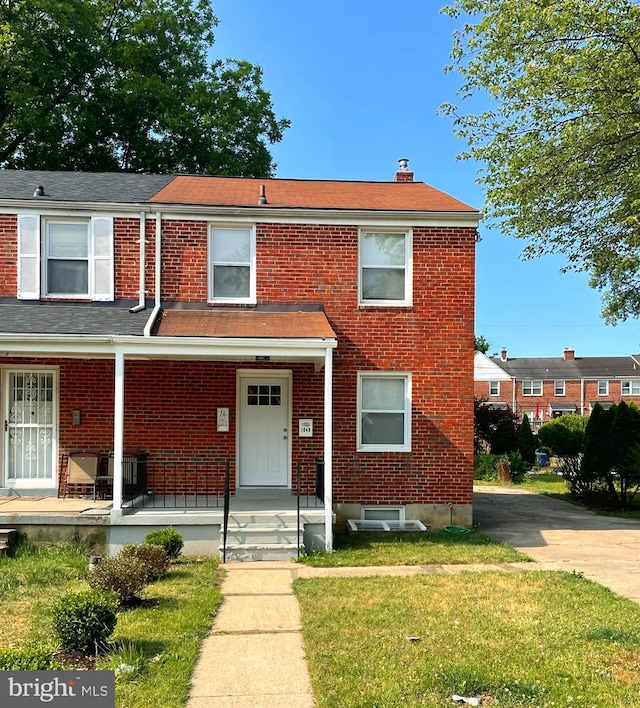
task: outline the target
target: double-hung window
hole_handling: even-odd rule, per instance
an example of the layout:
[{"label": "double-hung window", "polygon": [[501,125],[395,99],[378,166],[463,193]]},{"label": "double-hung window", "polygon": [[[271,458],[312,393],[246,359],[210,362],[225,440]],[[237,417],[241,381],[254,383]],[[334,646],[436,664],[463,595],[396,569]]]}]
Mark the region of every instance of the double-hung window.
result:
[{"label": "double-hung window", "polygon": [[109,301],[114,299],[113,248],[113,219],[109,217],[41,217],[37,215],[23,214],[18,216],[18,298],[23,299],[55,298]]},{"label": "double-hung window", "polygon": [[411,378],[409,374],[369,372],[358,374],[358,437],[357,448],[361,451],[411,451],[410,431],[411,409]]},{"label": "double-hung window", "polygon": [[633,379],[631,380],[623,380],[621,383],[621,395],[640,395],[640,379]]},{"label": "double-hung window", "polygon": [[489,382],[489,395],[492,396],[498,396],[500,392],[500,382],[498,381],[493,381]]},{"label": "double-hung window", "polygon": [[554,385],[554,395],[557,396],[565,396],[565,381],[563,380],[555,380]]},{"label": "double-hung window", "polygon": [[253,228],[247,227],[240,228],[211,226],[209,234],[209,275],[208,298],[209,302],[250,303],[256,303],[255,244],[255,232]]},{"label": "double-hung window", "polygon": [[597,384],[598,386],[598,395],[601,396],[608,396],[609,394],[609,384],[608,380],[599,380]]},{"label": "double-hung window", "polygon": [[537,396],[542,395],[542,380],[524,380],[522,383],[522,391],[523,395],[528,396]]},{"label": "double-hung window", "polygon": [[410,231],[394,232],[361,230],[359,241],[359,304],[364,305],[412,305],[412,235]]}]

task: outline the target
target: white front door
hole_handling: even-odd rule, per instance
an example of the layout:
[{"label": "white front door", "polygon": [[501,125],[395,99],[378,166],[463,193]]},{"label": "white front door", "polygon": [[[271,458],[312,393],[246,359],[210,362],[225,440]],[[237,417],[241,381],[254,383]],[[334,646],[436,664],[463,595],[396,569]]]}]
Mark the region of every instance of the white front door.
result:
[{"label": "white front door", "polygon": [[56,461],[57,457],[56,430],[58,408],[57,389],[57,372],[53,370],[27,370],[7,369],[4,378],[4,485],[8,487],[23,488],[54,488],[56,484]]},{"label": "white front door", "polygon": [[290,376],[274,376],[272,371],[263,374],[241,375],[239,379],[239,442],[238,457],[240,486],[264,486],[283,487],[288,485],[289,477],[290,423],[289,400]]}]

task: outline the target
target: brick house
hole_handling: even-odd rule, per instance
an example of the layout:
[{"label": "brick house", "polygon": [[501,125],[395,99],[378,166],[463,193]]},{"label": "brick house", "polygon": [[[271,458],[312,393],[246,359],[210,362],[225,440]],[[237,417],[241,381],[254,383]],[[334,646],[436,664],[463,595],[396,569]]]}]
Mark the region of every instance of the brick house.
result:
[{"label": "brick house", "polygon": [[640,403],[640,355],[612,357],[576,357],[574,349],[566,348],[561,357],[523,358],[508,358],[506,349],[502,349],[500,357],[488,357],[480,352],[474,354],[474,396],[485,400],[489,405],[509,407],[521,418],[526,413],[534,430],[550,419],[568,413],[575,413],[588,416],[596,402],[607,408],[622,401]]},{"label": "brick house", "polygon": [[[393,182],[363,182],[9,171],[0,171],[0,389],[4,427],[0,468],[0,488],[26,493],[62,495],[68,455],[75,450],[100,450],[112,475],[110,525],[124,524],[141,497],[171,498],[178,507],[194,497],[219,497],[227,468],[232,498],[247,493],[268,498],[272,491],[317,493],[323,506],[323,543],[330,550],[332,523],[343,524],[345,519],[419,519],[434,526],[449,522],[448,501],[456,506],[456,523],[472,523],[473,394],[472,361],[475,245],[479,212],[414,178],[403,160]],[[143,470],[131,477],[131,459]]]}]

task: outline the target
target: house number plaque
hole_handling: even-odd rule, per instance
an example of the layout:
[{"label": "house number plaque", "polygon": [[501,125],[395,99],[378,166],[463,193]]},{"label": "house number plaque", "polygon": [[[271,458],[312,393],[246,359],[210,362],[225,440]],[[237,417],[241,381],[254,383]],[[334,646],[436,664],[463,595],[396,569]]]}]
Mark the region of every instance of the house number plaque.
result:
[{"label": "house number plaque", "polygon": [[313,419],[299,419],[299,437],[313,437]]},{"label": "house number plaque", "polygon": [[229,432],[229,407],[223,407],[221,408],[217,408],[217,432]]}]

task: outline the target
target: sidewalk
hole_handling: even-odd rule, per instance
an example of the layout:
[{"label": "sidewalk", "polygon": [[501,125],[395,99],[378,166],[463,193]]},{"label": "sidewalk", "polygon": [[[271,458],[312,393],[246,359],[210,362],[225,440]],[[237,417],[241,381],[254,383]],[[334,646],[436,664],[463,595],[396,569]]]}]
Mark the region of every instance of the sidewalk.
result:
[{"label": "sidewalk", "polygon": [[200,656],[193,675],[191,693],[188,708],[314,708],[314,701],[304,653],[298,603],[292,591],[292,581],[299,577],[350,577],[382,575],[407,576],[423,573],[458,573],[464,571],[500,570],[506,572],[539,569],[545,564],[521,563],[488,565],[484,564],[463,565],[314,568],[291,562],[263,562],[250,563],[233,562],[222,566],[227,574],[221,589],[224,599],[209,636],[203,643]]}]

